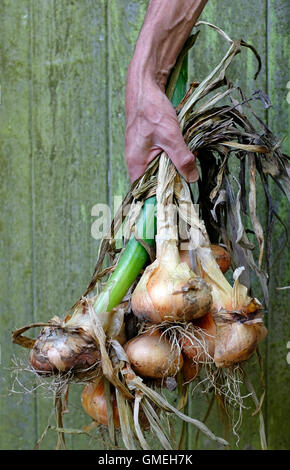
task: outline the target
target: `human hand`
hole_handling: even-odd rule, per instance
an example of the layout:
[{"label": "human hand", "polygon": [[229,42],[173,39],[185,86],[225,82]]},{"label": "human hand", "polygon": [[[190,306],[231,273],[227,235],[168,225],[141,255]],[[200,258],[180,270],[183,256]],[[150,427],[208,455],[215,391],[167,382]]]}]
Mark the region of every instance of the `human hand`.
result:
[{"label": "human hand", "polygon": [[131,182],[133,182],[145,172],[147,166],[161,151],[165,151],[183,177],[189,182],[195,182],[198,178],[198,173],[195,161],[195,157],[188,149],[183,139],[174,108],[166,96],[164,90],[168,77],[191,30],[208,0],[172,0],[168,2],[161,0],[150,0],[144,22],[137,41],[135,51],[128,70],[126,86],[126,123],[125,146],[126,160]]},{"label": "human hand", "polygon": [[126,104],[126,122],[125,147],[126,161],[131,182],[134,181],[145,172],[147,166],[161,151],[165,151],[177,169],[188,182],[195,182],[198,178],[198,173],[195,161],[195,156],[190,152],[185,143],[181,133],[175,110],[163,91],[152,78],[144,78],[136,84],[136,80],[132,79],[129,72],[127,81]]}]

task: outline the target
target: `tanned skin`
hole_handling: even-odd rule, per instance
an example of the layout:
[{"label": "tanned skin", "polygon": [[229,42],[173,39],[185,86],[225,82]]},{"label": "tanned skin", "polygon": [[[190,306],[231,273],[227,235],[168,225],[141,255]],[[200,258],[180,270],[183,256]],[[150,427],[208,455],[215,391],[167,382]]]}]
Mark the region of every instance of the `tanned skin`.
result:
[{"label": "tanned skin", "polygon": [[184,142],[179,126],[175,111],[165,94],[165,86],[167,79],[188,36],[206,4],[208,0],[150,0],[144,23],[140,32],[133,57],[130,63],[127,75],[125,108],[126,112],[126,126],[125,145],[126,161],[131,183],[144,173],[148,164],[162,151],[166,152],[178,170],[188,182],[195,182],[198,178],[198,173],[195,161],[195,157],[189,150]]}]

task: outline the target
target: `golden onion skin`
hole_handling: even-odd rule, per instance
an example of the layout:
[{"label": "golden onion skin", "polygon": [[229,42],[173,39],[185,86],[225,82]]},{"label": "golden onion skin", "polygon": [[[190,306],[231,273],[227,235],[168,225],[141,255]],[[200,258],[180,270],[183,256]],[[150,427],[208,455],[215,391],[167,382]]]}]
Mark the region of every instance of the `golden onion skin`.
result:
[{"label": "golden onion skin", "polygon": [[217,324],[217,330],[215,348],[214,361],[217,367],[229,367],[237,363],[243,362],[250,358],[255,351],[258,343],[267,336],[267,328],[262,324],[249,324],[249,325],[236,321],[232,323],[221,323]]},{"label": "golden onion skin", "polygon": [[[108,426],[107,407],[103,381],[101,379],[98,384],[92,383],[88,383],[83,389],[81,397],[82,405],[85,411],[92,419],[98,423],[103,425]],[[114,392],[111,396],[112,407],[113,411],[113,416],[114,426],[116,429],[120,427],[120,423],[116,397]]]},{"label": "golden onion skin", "polygon": [[128,357],[131,366],[135,373],[143,377],[162,379],[166,377],[174,377],[181,369],[183,365],[183,359],[182,355],[177,348],[172,349],[169,341],[165,337],[161,337],[161,333],[157,332],[146,332],[130,340],[124,345],[124,349]]},{"label": "golden onion skin", "polygon": [[34,343],[33,349],[30,351],[29,360],[31,365],[37,372],[42,373],[72,372],[82,370],[91,367],[99,362],[101,358],[99,350],[91,337],[83,332],[72,332],[62,328],[45,327]]},{"label": "golden onion skin", "polygon": [[205,281],[199,277],[193,277],[185,280],[180,276],[170,274],[166,268],[161,264],[156,268],[152,269],[148,267],[132,295],[131,304],[134,314],[139,318],[146,321],[157,324],[167,321],[183,321],[187,322],[204,315],[210,310],[212,301],[211,290]]},{"label": "golden onion skin", "polygon": [[[231,265],[231,259],[228,251],[223,247],[221,245],[211,244],[210,247],[216,261],[222,273],[226,273],[229,269]],[[191,264],[190,255],[188,250],[180,250],[179,252],[180,258],[182,262],[186,262],[191,269]]]}]

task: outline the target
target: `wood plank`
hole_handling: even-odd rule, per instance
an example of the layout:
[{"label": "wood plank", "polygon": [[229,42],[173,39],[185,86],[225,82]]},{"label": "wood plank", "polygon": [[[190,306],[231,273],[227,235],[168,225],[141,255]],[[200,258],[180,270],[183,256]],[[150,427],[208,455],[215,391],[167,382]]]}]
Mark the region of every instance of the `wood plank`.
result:
[{"label": "wood plank", "polygon": [[[36,288],[35,293],[36,315],[38,320],[47,320],[56,314],[62,316],[84,291],[90,279],[96,261],[99,242],[91,237],[91,226],[94,220],[91,216],[92,207],[96,204],[107,202],[108,187],[107,182],[107,122],[106,41],[105,1],[54,1],[40,2],[31,0],[32,33],[32,149],[34,169],[34,201],[35,223],[34,228],[35,250],[35,272]],[[72,387],[72,396],[70,402],[70,413],[65,416],[65,426],[78,428],[89,420],[81,409],[80,399],[81,387]],[[52,409],[52,400],[39,394],[38,406],[39,414],[39,432],[43,432]],[[88,446],[82,438],[72,436],[67,438],[68,448],[79,448]],[[56,435],[50,431],[43,443],[42,448],[55,449]]]},{"label": "wood plank", "polygon": [[[290,286],[290,254],[288,246],[280,258],[275,263],[272,270],[271,285],[271,306],[269,318],[268,367],[268,379],[267,383],[268,395],[267,405],[268,405],[267,421],[269,445],[270,449],[289,449],[289,424],[290,416],[288,395],[290,383],[290,366],[287,356],[290,350],[290,327],[289,290],[276,290],[277,286]],[[268,92],[272,105],[268,113],[268,121],[270,129],[280,138],[285,138],[281,148],[290,156],[290,101],[289,97],[290,41],[289,33],[290,15],[290,3],[282,0],[269,0],[268,5]],[[289,227],[289,206],[284,196],[275,187],[275,206],[280,216]],[[280,249],[284,237],[283,230],[277,224],[274,236],[273,253],[273,262]]]},{"label": "wood plank", "polygon": [[[222,8],[218,0],[211,0],[206,6],[201,18],[220,27],[233,39],[238,39],[242,38],[256,48],[262,59],[263,67],[257,80],[253,79],[257,66],[257,62],[253,54],[248,50],[244,49],[240,55],[236,57],[227,76],[234,84],[240,85],[249,97],[253,91],[260,89],[266,91],[266,0],[261,0],[254,2],[245,1],[241,2],[232,2],[228,0],[223,1]],[[214,31],[207,26],[200,26],[201,32],[196,44],[190,53],[189,68],[189,81],[201,80],[214,68],[228,48],[228,44]],[[228,435],[232,448],[237,448],[236,443],[240,449],[247,448],[260,448],[257,417],[250,417],[254,405],[248,399],[245,404],[250,408],[243,411],[243,423],[238,433],[240,437],[239,442],[232,432]],[[197,418],[202,419],[206,412],[208,404],[204,395],[196,391],[191,402],[190,411]],[[215,406],[207,422],[209,426],[215,433],[220,435],[225,432],[221,415]],[[257,390],[259,390],[259,370],[255,356],[250,362],[247,368]],[[193,428],[188,428],[187,448],[195,448],[195,433]],[[204,449],[217,447],[201,436],[199,440],[199,448]],[[263,119],[265,112],[259,103],[253,103],[254,108]],[[253,284],[255,295],[261,298],[261,291],[257,283]],[[262,215],[264,209],[260,187],[258,193]],[[262,347],[264,357],[265,353]]]},{"label": "wood plank", "polygon": [[128,66],[134,51],[136,41],[144,19],[148,3],[148,0],[137,1],[121,0],[108,0],[108,31],[109,89],[109,111],[110,133],[110,199],[113,203],[114,196],[124,197],[129,187],[129,181],[128,174],[125,162],[124,143],[125,125],[124,100],[125,96],[125,83]]},{"label": "wood plank", "polygon": [[[0,6],[0,12],[2,20],[0,35],[1,87],[0,122],[1,182],[0,188],[1,212],[0,226],[1,236],[1,266],[0,281],[1,315],[0,345],[1,349],[0,374],[0,449],[32,449],[36,436],[36,422],[35,393],[25,394],[22,386],[15,384],[16,393],[9,394],[15,377],[12,361],[14,355],[18,363],[23,360],[26,365],[27,353],[18,346],[11,344],[10,334],[13,330],[33,321],[33,275],[31,266],[33,253],[32,239],[31,180],[31,169],[30,110],[29,106],[30,92],[30,71],[29,64],[30,50],[29,39],[30,35],[29,8],[28,1],[16,2],[9,0],[3,0]],[[22,383],[33,387],[30,374],[19,374]]]}]

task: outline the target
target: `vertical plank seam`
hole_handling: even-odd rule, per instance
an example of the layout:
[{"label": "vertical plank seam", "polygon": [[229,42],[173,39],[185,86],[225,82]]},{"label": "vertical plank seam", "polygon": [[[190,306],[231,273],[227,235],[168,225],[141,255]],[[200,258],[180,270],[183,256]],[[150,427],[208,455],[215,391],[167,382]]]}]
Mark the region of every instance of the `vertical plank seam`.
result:
[{"label": "vertical plank seam", "polygon": [[106,115],[107,125],[107,148],[108,152],[107,165],[107,197],[108,203],[110,208],[112,208],[112,201],[111,178],[111,163],[112,157],[111,152],[112,152],[111,129],[111,87],[110,66],[111,54],[110,39],[111,35],[110,18],[110,0],[106,0],[105,10],[106,32],[106,91],[107,111]]},{"label": "vertical plank seam", "polygon": [[[29,55],[28,59],[29,67],[29,128],[30,154],[30,174],[31,196],[31,255],[32,273],[31,277],[32,289],[32,306],[33,310],[32,313],[33,321],[36,322],[36,291],[35,268],[35,185],[34,162],[33,139],[33,105],[32,107],[33,99],[33,68],[32,64],[33,58],[33,9],[32,0],[30,0],[29,3],[30,30],[29,41]],[[35,443],[38,439],[38,405],[37,392],[35,389],[34,394],[34,415],[35,437]]]}]

